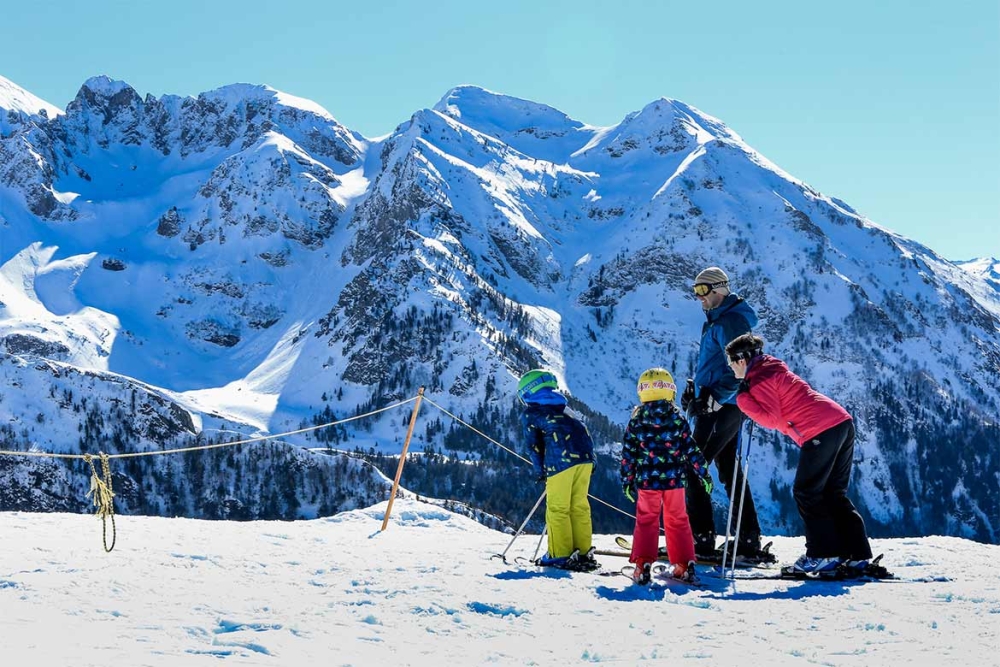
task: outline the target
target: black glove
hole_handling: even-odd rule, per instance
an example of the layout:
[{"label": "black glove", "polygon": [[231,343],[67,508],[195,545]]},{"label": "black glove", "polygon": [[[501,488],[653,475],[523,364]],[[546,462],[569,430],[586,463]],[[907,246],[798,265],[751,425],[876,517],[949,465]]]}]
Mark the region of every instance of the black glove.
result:
[{"label": "black glove", "polygon": [[739,381],[737,389],[737,394],[743,393],[749,391],[750,387],[745,377]]},{"label": "black glove", "polygon": [[681,396],[681,406],[683,411],[688,412],[689,407],[695,398],[695,388],[693,379],[687,378],[686,386]]}]

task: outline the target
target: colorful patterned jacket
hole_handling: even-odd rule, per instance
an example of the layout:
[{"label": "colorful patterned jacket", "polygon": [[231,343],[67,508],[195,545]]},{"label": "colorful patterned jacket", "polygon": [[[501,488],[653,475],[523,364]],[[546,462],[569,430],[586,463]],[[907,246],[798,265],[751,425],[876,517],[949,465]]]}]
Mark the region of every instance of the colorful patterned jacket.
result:
[{"label": "colorful patterned jacket", "polygon": [[624,435],[621,462],[621,476],[623,487],[652,490],[671,490],[685,487],[686,469],[690,468],[703,479],[709,475],[708,466],[703,455],[692,437],[688,422],[671,401],[659,400],[639,405],[634,409]]},{"label": "colorful patterned jacket", "polygon": [[546,403],[527,403],[521,417],[523,437],[538,478],[544,478],[556,474],[576,465],[594,462],[593,443],[591,436],[583,423],[564,413],[566,399],[552,391],[553,396],[558,396],[562,401],[553,400]]}]

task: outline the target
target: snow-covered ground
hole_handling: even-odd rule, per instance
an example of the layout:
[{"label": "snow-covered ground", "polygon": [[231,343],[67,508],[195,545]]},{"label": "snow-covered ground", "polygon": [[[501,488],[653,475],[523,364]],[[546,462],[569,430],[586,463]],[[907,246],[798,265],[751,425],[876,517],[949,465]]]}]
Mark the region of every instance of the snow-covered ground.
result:
[{"label": "snow-covered ground", "polygon": [[[761,581],[729,582],[704,574],[705,587],[693,589],[678,583],[644,590],[625,578],[507,566],[489,556],[503,550],[511,538],[442,509],[412,500],[398,500],[388,530],[379,532],[386,503],[316,521],[239,523],[119,516],[117,547],[108,555],[101,549],[100,522],[88,515],[0,513],[0,634],[4,664],[59,665],[457,665],[767,665],[1000,665],[1000,580],[995,571],[1000,548],[955,538],[874,540],[874,546],[900,580],[868,583]],[[802,538],[778,538],[773,548],[782,561],[792,561],[803,549]],[[532,555],[538,536],[521,536],[507,555]],[[624,567],[624,558],[600,557],[606,566]],[[597,536],[598,546],[612,547],[612,536]]]}]

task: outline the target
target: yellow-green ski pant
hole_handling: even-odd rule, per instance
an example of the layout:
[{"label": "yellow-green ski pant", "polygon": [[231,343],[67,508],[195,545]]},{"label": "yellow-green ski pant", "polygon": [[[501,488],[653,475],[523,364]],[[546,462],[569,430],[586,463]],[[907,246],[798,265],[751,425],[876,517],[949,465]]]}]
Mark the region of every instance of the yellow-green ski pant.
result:
[{"label": "yellow-green ski pant", "polygon": [[567,557],[576,549],[583,555],[592,547],[592,533],[591,510],[588,497],[589,485],[593,467],[593,463],[577,464],[546,479],[546,521],[548,529],[548,553],[552,558]]}]

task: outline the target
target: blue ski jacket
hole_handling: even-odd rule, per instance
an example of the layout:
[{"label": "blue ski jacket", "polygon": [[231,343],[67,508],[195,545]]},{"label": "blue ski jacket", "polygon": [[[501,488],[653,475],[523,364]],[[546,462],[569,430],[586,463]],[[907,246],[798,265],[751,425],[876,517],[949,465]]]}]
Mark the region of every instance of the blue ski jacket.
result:
[{"label": "blue ski jacket", "polygon": [[521,416],[523,438],[538,478],[546,478],[576,465],[594,462],[594,448],[592,439],[584,424],[578,420],[564,413],[566,405],[565,398],[553,392],[551,393],[563,400],[548,400],[544,403],[528,402]]},{"label": "blue ski jacket", "polygon": [[728,294],[719,306],[706,312],[706,322],[703,326],[698,359],[694,379],[699,396],[704,387],[717,402],[725,404],[735,404],[738,382],[729,366],[725,352],[726,345],[738,336],[750,332],[758,322],[758,317],[752,307],[738,295]]}]

